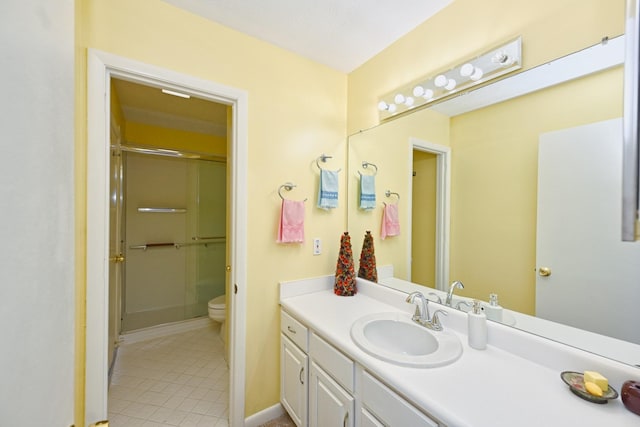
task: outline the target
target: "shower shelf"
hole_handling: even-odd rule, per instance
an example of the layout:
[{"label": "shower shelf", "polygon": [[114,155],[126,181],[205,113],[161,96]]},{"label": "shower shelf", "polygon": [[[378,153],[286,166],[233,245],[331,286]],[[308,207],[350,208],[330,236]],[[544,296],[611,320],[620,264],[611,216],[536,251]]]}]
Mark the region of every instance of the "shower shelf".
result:
[{"label": "shower shelf", "polygon": [[184,208],[164,208],[144,207],[140,207],[136,210],[141,213],[186,213],[188,209]]}]

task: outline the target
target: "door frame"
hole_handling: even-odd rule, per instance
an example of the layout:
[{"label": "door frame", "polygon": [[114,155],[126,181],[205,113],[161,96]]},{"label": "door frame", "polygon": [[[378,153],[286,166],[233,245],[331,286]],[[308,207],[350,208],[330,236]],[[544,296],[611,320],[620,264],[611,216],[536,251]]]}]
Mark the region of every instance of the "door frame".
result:
[{"label": "door frame", "polygon": [[[451,148],[449,147],[425,141],[414,137],[409,137],[409,170],[413,171],[413,154],[414,150],[435,154],[437,167],[436,176],[436,240],[435,263],[435,280],[436,290],[448,291],[450,261],[449,257],[450,237],[450,198],[451,176]],[[408,235],[408,264],[407,269],[410,281],[412,258],[412,235]],[[412,210],[413,202],[410,196],[408,210],[408,224],[412,223]],[[413,193],[413,175],[409,173],[408,182],[409,194]]]},{"label": "door frame", "polygon": [[111,78],[115,77],[147,85],[172,89],[231,106],[233,111],[230,149],[228,165],[231,169],[230,222],[230,270],[229,345],[230,385],[229,420],[232,427],[244,425],[245,390],[246,280],[247,179],[246,175],[248,154],[248,95],[245,91],[167,69],[147,64],[94,49],[89,49],[87,61],[87,169],[86,280],[85,425],[108,417],[108,291],[109,233],[110,89]]}]

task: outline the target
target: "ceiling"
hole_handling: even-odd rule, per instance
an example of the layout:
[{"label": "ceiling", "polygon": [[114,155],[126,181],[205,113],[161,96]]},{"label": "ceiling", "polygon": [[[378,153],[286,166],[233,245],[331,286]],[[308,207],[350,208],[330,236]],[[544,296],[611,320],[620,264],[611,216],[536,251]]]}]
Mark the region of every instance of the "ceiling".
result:
[{"label": "ceiling", "polygon": [[[163,0],[177,7],[277,46],[342,72],[351,72],[452,2],[454,0],[401,0],[395,1],[341,0]],[[114,89],[117,95],[126,121],[220,136],[226,135],[226,122],[227,106],[213,102],[193,97],[186,99],[164,94],[157,88],[114,78]]]},{"label": "ceiling", "polygon": [[220,24],[257,38],[343,72],[351,72],[436,13],[454,0],[447,0],[288,0],[163,0],[166,2]]},{"label": "ceiling", "polygon": [[140,84],[113,78],[113,85],[123,114],[127,122],[132,122],[217,136],[226,136],[227,110],[226,105],[194,97],[187,99],[163,93],[160,88]]}]

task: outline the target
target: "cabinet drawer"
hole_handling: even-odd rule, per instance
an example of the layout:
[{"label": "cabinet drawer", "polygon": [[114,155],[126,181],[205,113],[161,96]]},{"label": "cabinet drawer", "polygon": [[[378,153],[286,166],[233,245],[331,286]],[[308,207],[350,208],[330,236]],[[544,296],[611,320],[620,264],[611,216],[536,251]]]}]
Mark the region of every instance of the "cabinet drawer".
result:
[{"label": "cabinet drawer", "polygon": [[393,426],[432,427],[439,427],[438,423],[418,410],[393,391],[366,372],[363,372],[362,383],[362,404],[379,420],[386,425]]},{"label": "cabinet drawer", "polygon": [[311,357],[315,361],[341,385],[347,390],[352,393],[354,392],[354,362],[314,333],[311,333],[309,347],[310,349],[309,353]]},{"label": "cabinet drawer", "polygon": [[308,332],[307,328],[283,310],[281,310],[281,332],[290,339],[305,352],[308,352]]}]

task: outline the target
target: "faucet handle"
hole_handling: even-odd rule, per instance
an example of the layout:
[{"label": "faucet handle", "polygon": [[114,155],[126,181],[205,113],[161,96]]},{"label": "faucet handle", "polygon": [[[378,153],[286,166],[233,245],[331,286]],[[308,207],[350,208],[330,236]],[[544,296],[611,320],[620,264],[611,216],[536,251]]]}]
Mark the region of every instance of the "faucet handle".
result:
[{"label": "faucet handle", "polygon": [[461,306],[465,305],[468,309],[467,312],[468,311],[472,308],[472,304],[468,302],[464,301],[459,301],[456,305],[456,309],[463,311],[465,311],[461,309]]},{"label": "faucet handle", "polygon": [[428,292],[428,296],[433,296],[437,299],[433,302],[436,302],[440,304],[442,304],[442,300],[440,296],[434,292],[430,292],[429,294]]},{"label": "faucet handle", "polygon": [[447,312],[443,310],[438,310],[436,311],[435,311],[431,320],[432,329],[438,331],[444,330],[443,329],[442,325],[440,322],[438,315],[441,314],[445,316],[449,316]]}]

